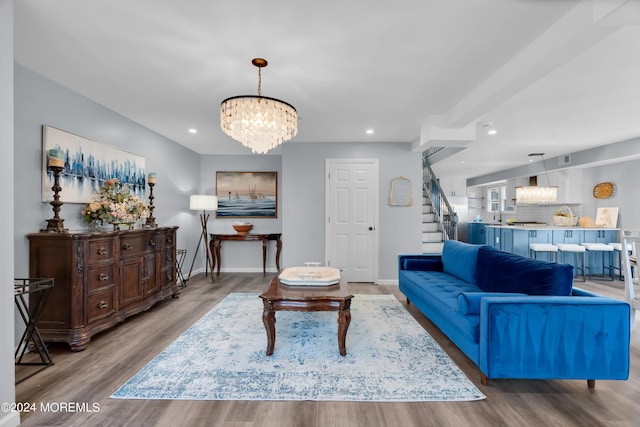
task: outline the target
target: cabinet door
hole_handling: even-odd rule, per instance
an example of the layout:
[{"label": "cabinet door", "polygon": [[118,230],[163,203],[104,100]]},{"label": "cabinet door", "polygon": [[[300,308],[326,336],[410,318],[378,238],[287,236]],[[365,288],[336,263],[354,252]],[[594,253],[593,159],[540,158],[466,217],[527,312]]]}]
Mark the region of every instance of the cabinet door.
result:
[{"label": "cabinet door", "polygon": [[513,230],[513,248],[511,252],[525,257],[529,257],[529,248],[530,230]]},{"label": "cabinet door", "polygon": [[497,235],[496,231],[497,229],[493,227],[487,227],[489,228],[485,228],[486,233],[486,244],[494,247],[498,248],[498,245],[496,241],[496,237]]},{"label": "cabinet door", "polygon": [[[555,230],[553,233],[553,242],[556,243],[575,244],[579,244],[584,241],[584,230]],[[561,234],[561,238],[559,239],[556,238],[556,234]]]},{"label": "cabinet door", "polygon": [[142,282],[144,287],[144,293],[145,297],[159,291],[160,287],[160,282],[158,279],[158,270],[159,266],[158,259],[159,254],[152,254],[146,256],[144,260],[144,269],[142,278]]},{"label": "cabinet door", "polygon": [[142,300],[144,295],[143,281],[145,266],[142,258],[133,258],[120,261],[120,269],[119,306],[123,307],[129,304],[137,302]]},{"label": "cabinet door", "polygon": [[584,230],[584,243],[609,243],[617,241],[617,231],[613,230]]},{"label": "cabinet door", "polygon": [[502,228],[500,229],[501,239],[499,249],[505,252],[510,252],[514,253],[517,243],[518,233],[511,229]]}]

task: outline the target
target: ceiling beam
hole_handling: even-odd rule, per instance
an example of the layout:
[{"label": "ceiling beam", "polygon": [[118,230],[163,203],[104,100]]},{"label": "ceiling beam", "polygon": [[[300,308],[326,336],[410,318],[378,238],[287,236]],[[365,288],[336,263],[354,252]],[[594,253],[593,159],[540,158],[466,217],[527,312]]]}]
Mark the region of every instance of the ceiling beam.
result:
[{"label": "ceiling beam", "polygon": [[481,84],[446,114],[445,126],[455,128],[464,127],[477,120],[491,120],[486,115],[492,110],[568,61],[620,29],[620,26],[610,25],[594,25],[594,5],[592,0],[583,0],[522,51]]}]

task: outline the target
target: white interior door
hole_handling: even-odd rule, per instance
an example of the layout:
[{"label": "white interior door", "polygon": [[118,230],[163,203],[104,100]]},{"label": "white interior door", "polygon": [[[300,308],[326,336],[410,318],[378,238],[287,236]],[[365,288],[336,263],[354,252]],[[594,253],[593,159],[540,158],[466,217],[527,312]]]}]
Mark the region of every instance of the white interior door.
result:
[{"label": "white interior door", "polygon": [[374,159],[326,159],[327,178],[326,193],[326,239],[325,243],[326,265],[342,269],[342,277],[351,282],[375,282],[377,272],[377,228],[378,212],[377,208],[378,182],[378,161]]}]

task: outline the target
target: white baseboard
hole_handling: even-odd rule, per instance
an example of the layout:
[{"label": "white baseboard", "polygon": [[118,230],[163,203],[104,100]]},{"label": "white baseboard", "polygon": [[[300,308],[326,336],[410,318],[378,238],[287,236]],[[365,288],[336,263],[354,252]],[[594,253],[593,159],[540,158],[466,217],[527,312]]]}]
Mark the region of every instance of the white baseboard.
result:
[{"label": "white baseboard", "polygon": [[[261,268],[248,268],[244,267],[238,268],[224,268],[224,267],[220,269],[221,273],[225,272],[230,273],[263,273],[263,269]],[[278,270],[274,267],[269,267],[271,268],[266,268],[266,273],[278,273]]]},{"label": "white baseboard", "polygon": [[398,285],[398,280],[396,279],[386,279],[384,280],[378,280],[375,282],[379,285]]}]

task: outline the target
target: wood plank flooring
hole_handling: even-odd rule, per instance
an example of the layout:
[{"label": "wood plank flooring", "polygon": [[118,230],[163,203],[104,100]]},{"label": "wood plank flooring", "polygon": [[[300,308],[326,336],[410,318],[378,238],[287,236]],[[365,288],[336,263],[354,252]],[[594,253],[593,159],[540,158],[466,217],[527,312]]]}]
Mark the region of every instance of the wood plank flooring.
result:
[{"label": "wood plank flooring", "polygon": [[[369,402],[181,401],[125,400],[108,399],[113,392],[230,292],[262,292],[273,275],[246,274],[224,274],[212,280],[201,275],[191,279],[178,298],[161,302],[145,312],[133,317],[111,330],[95,336],[84,352],[71,352],[65,344],[50,345],[55,364],[16,386],[16,401],[36,405],[36,413],[22,413],[22,426],[33,426],[310,426],[578,426],[635,426],[640,424],[640,324],[637,320],[632,339],[630,380],[626,381],[597,381],[595,390],[589,390],[585,381],[495,380],[484,386],[480,385],[480,375],[476,366],[428,320],[411,305],[406,308],[434,338],[481,391],[487,396],[487,400],[472,402],[437,402],[375,403]],[[405,300],[397,287],[358,283],[348,285],[353,294],[393,294],[406,306]],[[621,299],[623,295],[623,283],[616,281],[577,283],[576,286]],[[55,410],[67,402],[99,406],[99,412]],[[21,379],[29,367],[16,367],[16,377]],[[51,405],[48,412],[40,412],[41,403]]]}]

